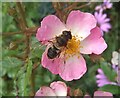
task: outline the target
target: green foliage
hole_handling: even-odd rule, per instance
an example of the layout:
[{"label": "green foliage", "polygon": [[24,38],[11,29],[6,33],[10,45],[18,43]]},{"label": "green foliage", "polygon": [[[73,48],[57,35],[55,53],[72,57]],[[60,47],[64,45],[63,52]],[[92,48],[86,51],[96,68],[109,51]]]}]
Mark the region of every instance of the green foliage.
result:
[{"label": "green foliage", "polygon": [[22,67],[18,72],[16,79],[14,80],[15,86],[16,87],[14,87],[16,91],[16,96],[18,91],[19,92],[19,96],[22,96],[24,93],[24,89],[25,75],[25,71],[26,67]]},{"label": "green foliage", "polygon": [[116,85],[106,85],[98,89],[100,90],[108,92],[111,92],[113,94],[120,95],[120,87]]},{"label": "green foliage", "polygon": [[2,71],[0,72],[1,74],[0,75],[3,76],[6,74],[7,74],[9,78],[14,78],[17,73],[19,69],[21,64],[23,64],[21,61],[15,58],[11,57],[7,57],[3,59],[2,64]]},{"label": "green foliage", "polygon": [[0,97],[2,97],[2,92],[3,94],[2,90],[3,84],[2,83],[3,81],[1,77],[0,80],[0,89],[1,87],[0,92]]},{"label": "green foliage", "polygon": [[[24,3],[25,7],[25,10],[27,10],[26,13],[27,18],[26,19],[29,27],[34,26],[36,25],[34,24],[39,25],[40,23],[40,22],[42,19],[43,18],[47,15],[54,13],[54,8],[53,10],[52,6],[50,2],[43,3],[45,2],[35,3],[37,2],[26,2],[28,3]],[[32,12],[31,10],[32,7]]]},{"label": "green foliage", "polygon": [[24,66],[27,66],[26,75],[25,73],[25,78],[23,79],[25,79],[24,83],[24,87],[23,96],[28,96],[30,94],[27,94],[27,89],[26,91],[27,87],[27,86],[30,82],[30,80],[32,72],[32,65],[33,65],[31,60],[28,60],[26,65]]},{"label": "green foliage", "polygon": [[[2,31],[4,32],[8,32],[17,31],[18,29],[17,27],[16,29],[16,24],[14,18],[9,15],[8,12],[10,10],[7,10],[11,7],[14,7],[15,5],[15,3],[12,4],[8,2],[3,2],[2,5]],[[11,24],[12,24],[12,25],[11,26]]]},{"label": "green foliage", "polygon": [[117,72],[110,67],[107,62],[99,62],[101,63],[100,66],[104,73],[110,81],[115,81],[115,79],[117,76]]}]

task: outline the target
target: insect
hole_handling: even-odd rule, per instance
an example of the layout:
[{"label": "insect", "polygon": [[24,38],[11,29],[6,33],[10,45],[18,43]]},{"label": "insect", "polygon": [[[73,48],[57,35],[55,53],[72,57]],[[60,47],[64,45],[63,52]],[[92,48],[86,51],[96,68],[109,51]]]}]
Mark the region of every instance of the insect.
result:
[{"label": "insect", "polygon": [[53,59],[58,56],[60,55],[61,51],[62,48],[67,46],[67,44],[68,40],[72,39],[72,36],[70,31],[63,31],[61,35],[56,37],[55,39],[55,43],[54,41],[53,44],[48,50],[47,55],[49,59]]}]

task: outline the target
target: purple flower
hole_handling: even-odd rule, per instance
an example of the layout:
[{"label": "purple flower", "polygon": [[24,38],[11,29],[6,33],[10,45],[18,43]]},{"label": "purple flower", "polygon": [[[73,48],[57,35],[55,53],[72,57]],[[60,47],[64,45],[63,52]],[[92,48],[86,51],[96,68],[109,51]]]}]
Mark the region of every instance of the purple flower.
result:
[{"label": "purple flower", "polygon": [[[119,83],[110,81],[104,73],[102,69],[99,68],[98,70],[98,74],[96,76],[97,82],[96,80],[98,87],[101,87],[108,84],[119,85],[120,87],[120,84]],[[113,65],[112,66],[113,70],[115,70],[117,74],[118,70],[118,66],[116,65],[117,66]],[[116,77],[116,79],[117,79],[117,78]]]},{"label": "purple flower", "polygon": [[107,14],[103,13],[103,11],[101,9],[99,12],[95,12],[94,15],[97,21],[98,25],[101,29],[103,32],[109,32],[109,29],[111,29],[111,24],[109,23],[110,19],[111,18],[107,18]]},{"label": "purple flower", "polygon": [[110,0],[105,0],[102,2],[104,3],[95,7],[95,10],[102,10],[100,9],[104,10],[112,8],[112,3],[110,3]]}]

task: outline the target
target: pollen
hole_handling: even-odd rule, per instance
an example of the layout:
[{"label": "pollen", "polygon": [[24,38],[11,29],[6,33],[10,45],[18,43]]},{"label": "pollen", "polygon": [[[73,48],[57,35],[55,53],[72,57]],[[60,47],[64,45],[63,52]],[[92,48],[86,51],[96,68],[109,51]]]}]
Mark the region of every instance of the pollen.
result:
[{"label": "pollen", "polygon": [[65,52],[65,54],[69,55],[67,56],[72,56],[78,53],[80,53],[80,40],[77,39],[77,37],[73,36],[72,39],[69,40],[66,47]]}]

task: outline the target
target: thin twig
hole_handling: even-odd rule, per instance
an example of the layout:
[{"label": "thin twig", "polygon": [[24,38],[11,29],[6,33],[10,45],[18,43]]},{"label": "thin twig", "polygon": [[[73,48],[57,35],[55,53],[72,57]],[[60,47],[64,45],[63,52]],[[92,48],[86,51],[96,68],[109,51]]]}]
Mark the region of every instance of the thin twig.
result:
[{"label": "thin twig", "polygon": [[27,25],[27,23],[25,19],[26,19],[25,16],[25,14],[23,8],[22,3],[18,2],[16,3],[18,8],[21,19],[23,23],[23,29],[26,29]]},{"label": "thin twig", "polygon": [[89,2],[86,4],[82,5],[75,8],[73,9],[80,9],[85,7],[89,5],[91,3]]},{"label": "thin twig", "polygon": [[37,63],[36,62],[33,66],[32,72],[33,71],[40,65]]},{"label": "thin twig", "polygon": [[37,32],[38,26],[35,27],[27,28],[23,31],[15,32],[4,32],[0,35],[5,36],[7,36],[19,34],[23,34],[23,32],[30,32],[26,34],[30,35],[33,34]]},{"label": "thin twig", "polygon": [[26,28],[26,31],[24,32],[29,32],[26,34],[30,35],[28,34],[32,34],[36,33],[39,27],[37,25],[36,27]]},{"label": "thin twig", "polygon": [[20,31],[18,32],[4,32],[3,31],[2,36],[8,36],[12,35],[21,34],[24,32]]},{"label": "thin twig", "polygon": [[58,3],[60,2],[52,2],[52,4],[55,10],[57,15],[63,23],[64,21],[64,17],[63,16],[64,14],[61,8],[63,8],[60,6],[62,5]]},{"label": "thin twig", "polygon": [[30,42],[29,44],[30,39],[29,36],[26,36],[26,43],[25,41],[26,45],[25,56],[26,60],[27,59],[29,55],[30,51]]},{"label": "thin twig", "polygon": [[25,60],[25,58],[21,56],[13,55],[10,57],[14,57],[21,60]]},{"label": "thin twig", "polygon": [[64,9],[64,11],[72,10],[73,9],[77,6],[78,2],[74,2],[74,3]]}]

